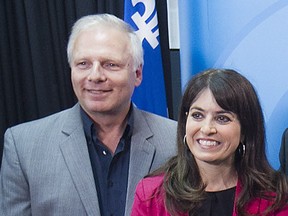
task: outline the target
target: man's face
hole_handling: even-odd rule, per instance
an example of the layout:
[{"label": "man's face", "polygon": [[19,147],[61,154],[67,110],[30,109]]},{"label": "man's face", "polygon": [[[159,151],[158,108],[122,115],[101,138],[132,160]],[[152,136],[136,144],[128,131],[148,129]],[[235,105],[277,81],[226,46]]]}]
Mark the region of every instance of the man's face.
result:
[{"label": "man's face", "polygon": [[142,66],[134,70],[134,64],[130,49],[129,39],[127,35],[115,29],[101,25],[82,31],[76,39],[72,56],[71,67],[72,72],[71,76],[73,88],[81,106],[88,114],[93,115],[97,113],[110,114],[115,114],[129,109],[131,97],[136,86],[139,86],[142,80]]}]

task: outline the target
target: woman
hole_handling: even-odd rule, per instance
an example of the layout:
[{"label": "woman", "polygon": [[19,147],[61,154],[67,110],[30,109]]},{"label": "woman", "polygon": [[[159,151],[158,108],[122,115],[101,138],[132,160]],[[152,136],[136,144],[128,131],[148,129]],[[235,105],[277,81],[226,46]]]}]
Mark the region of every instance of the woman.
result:
[{"label": "woman", "polygon": [[288,215],[287,196],[288,187],[286,177],[279,172],[274,171],[268,162],[265,153],[265,134],[263,113],[256,93],[251,83],[244,77],[235,71],[227,70],[211,69],[196,75],[188,84],[184,93],[179,113],[177,137],[178,149],[178,154],[167,162],[164,166],[149,176],[140,181],[136,189],[136,194],[132,211],[132,215],[179,215],[220,216],[267,215]]}]

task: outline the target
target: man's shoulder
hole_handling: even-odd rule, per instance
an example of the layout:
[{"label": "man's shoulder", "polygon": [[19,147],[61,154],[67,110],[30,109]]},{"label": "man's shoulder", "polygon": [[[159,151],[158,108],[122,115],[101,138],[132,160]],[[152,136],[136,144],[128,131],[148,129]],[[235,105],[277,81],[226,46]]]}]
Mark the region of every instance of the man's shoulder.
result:
[{"label": "man's shoulder", "polygon": [[51,125],[54,126],[58,124],[56,123],[63,123],[63,119],[67,118],[68,115],[73,115],[73,111],[71,110],[75,109],[75,105],[74,107],[63,110],[52,114],[38,119],[32,120],[27,122],[21,123],[10,128],[13,130],[19,130],[23,129],[30,128],[30,130],[34,128],[36,129],[40,127]]},{"label": "man's shoulder", "polygon": [[177,121],[169,118],[168,117],[164,117],[153,113],[138,109],[135,109],[135,111],[136,115],[140,115],[146,119],[146,121],[157,124],[166,124],[170,125],[177,126]]},{"label": "man's shoulder", "polygon": [[138,110],[137,113],[135,111],[134,122],[134,126],[133,133],[136,134],[141,134],[145,137],[151,137],[150,142],[154,144],[157,148],[162,149],[163,147],[163,151],[161,150],[162,153],[165,154],[167,153],[166,148],[170,148],[174,149],[176,146],[177,126],[177,122],[174,120],[167,118],[141,110]]}]

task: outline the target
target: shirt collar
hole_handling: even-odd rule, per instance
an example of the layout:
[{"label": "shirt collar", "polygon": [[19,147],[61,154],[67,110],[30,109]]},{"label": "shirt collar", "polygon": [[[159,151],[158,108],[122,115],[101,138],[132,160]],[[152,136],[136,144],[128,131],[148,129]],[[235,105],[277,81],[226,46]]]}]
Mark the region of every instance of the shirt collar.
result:
[{"label": "shirt collar", "polygon": [[[92,128],[94,128],[94,122],[84,110],[80,105],[80,113],[83,124],[83,127],[86,139],[88,144],[91,143],[93,136],[93,135],[96,131]],[[127,115],[128,120],[127,121],[127,125],[122,137],[123,138],[130,138],[132,134],[133,128],[133,119],[134,121],[133,108],[134,110],[132,103],[131,103],[129,111]]]}]

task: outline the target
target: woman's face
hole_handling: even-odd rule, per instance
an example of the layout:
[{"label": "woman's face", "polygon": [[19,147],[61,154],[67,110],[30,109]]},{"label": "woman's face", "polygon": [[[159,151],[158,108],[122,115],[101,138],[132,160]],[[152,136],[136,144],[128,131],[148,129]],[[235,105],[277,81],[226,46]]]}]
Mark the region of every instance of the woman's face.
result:
[{"label": "woman's face", "polygon": [[198,165],[211,164],[217,165],[219,164],[233,166],[235,152],[240,142],[241,132],[241,126],[236,114],[226,110],[223,110],[217,103],[212,93],[208,88],[200,92],[197,98],[192,104],[187,115],[186,130],[186,138],[188,146],[192,154],[193,154]]}]

